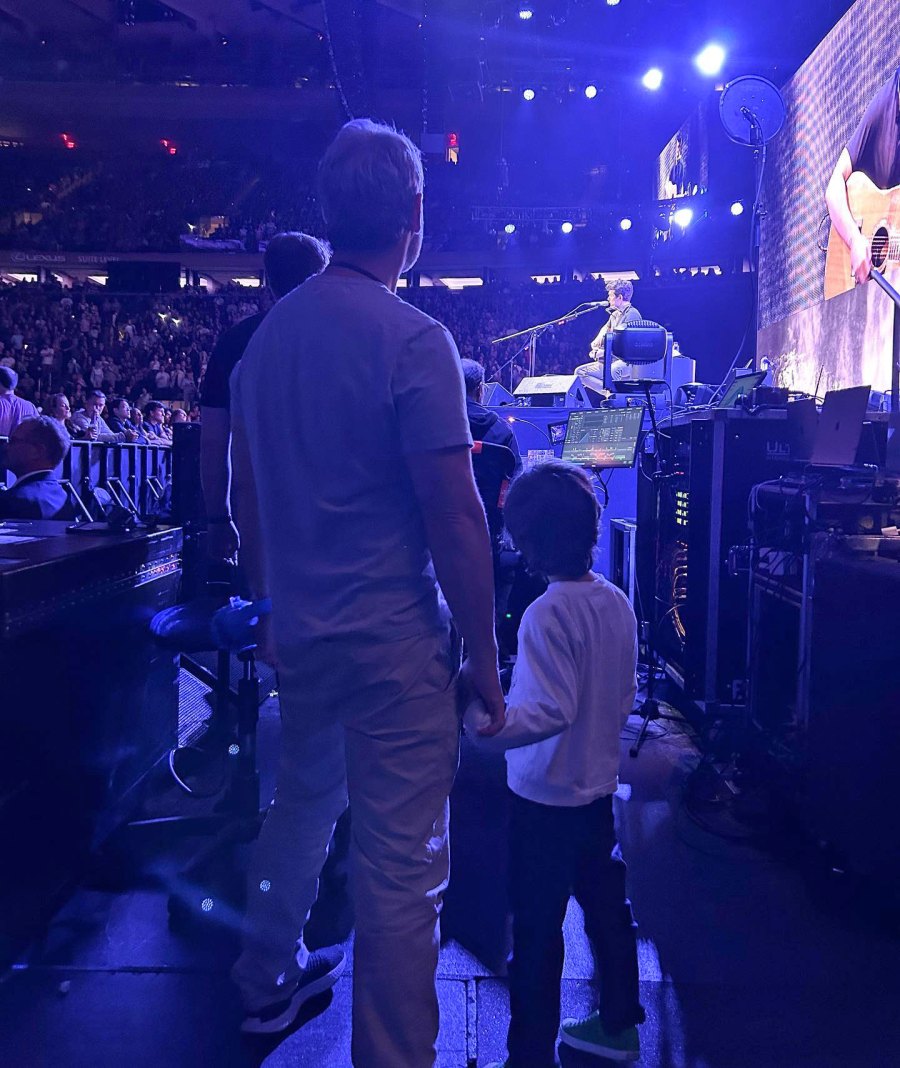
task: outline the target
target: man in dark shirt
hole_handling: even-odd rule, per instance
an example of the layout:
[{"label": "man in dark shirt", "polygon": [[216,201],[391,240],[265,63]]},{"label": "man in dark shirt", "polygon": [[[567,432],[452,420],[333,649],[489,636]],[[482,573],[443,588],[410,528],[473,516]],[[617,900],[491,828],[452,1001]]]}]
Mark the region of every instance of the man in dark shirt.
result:
[{"label": "man in dark shirt", "polygon": [[11,431],[7,448],[7,468],[18,477],[13,486],[0,494],[0,516],[4,519],[74,519],[75,513],[66,490],[57,477],[57,469],[69,451],[70,445],[68,435],[60,423],[47,415],[24,419]]},{"label": "man in dark shirt", "polygon": [[134,426],[130,419],[131,409],[128,401],[122,397],[114,397],[108,404],[109,417],[107,423],[111,431],[118,436],[123,435],[120,440],[131,443],[148,444],[147,439],[142,430]]},{"label": "man in dark shirt", "polygon": [[[239,546],[239,537],[230,512],[230,491],[231,481],[230,448],[231,436],[229,382],[231,374],[266,313],[260,312],[241,321],[222,334],[210,356],[202,386],[201,403],[201,478],[208,523],[207,545],[210,558],[216,560],[233,559]],[[276,301],[326,267],[331,255],[326,245],[308,234],[287,232],[272,237],[264,254],[264,267],[268,288]]]},{"label": "man in dark shirt", "polygon": [[863,172],[878,188],[887,189],[900,185],[900,67],[879,91],[867,109],[859,125],[841,154],[826,191],[826,202],[834,227],[850,249],[852,270],[857,283],[862,284],[869,279],[872,267],[870,242],[860,231],[849,205],[846,183],[853,172]]},{"label": "man in dark shirt", "polygon": [[515,458],[517,474],[522,465],[518,444],[510,425],[482,405],[484,389],[484,367],[472,359],[462,359],[461,363],[465,382],[467,415],[472,439],[500,445],[510,448]]},{"label": "man in dark shirt", "polygon": [[[625,279],[608,285],[609,317],[591,343],[591,361],[575,368],[575,373],[586,387],[607,396],[604,383],[604,366],[606,337],[612,331],[625,327],[630,323],[640,321],[642,317],[640,313],[631,302],[634,290],[633,284]],[[613,360],[611,375],[613,379],[619,380],[629,377],[630,366],[619,360]],[[649,370],[647,376],[651,377]]]}]

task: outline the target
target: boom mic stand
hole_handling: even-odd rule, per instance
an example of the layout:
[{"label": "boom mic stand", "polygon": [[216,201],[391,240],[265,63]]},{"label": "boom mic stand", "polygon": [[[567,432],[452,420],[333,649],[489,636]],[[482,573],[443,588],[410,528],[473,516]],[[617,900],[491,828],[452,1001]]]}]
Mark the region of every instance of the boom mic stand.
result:
[{"label": "boom mic stand", "polygon": [[[551,327],[564,325],[583,315],[601,308],[608,307],[608,302],[602,301],[581,303],[570,312],[559,318],[543,323],[533,325],[507,335],[491,340],[492,345],[522,337],[527,339],[524,348],[528,353],[529,377],[535,377],[537,338]],[[500,370],[500,374],[510,364],[523,349],[519,350]]]}]

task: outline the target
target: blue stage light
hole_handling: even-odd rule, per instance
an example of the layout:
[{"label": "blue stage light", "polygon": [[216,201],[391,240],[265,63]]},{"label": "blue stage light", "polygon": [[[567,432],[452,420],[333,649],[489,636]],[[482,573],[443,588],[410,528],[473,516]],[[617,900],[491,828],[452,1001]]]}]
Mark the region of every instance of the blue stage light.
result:
[{"label": "blue stage light", "polygon": [[743,204],[741,201],[737,201],[732,204],[730,210],[732,215],[736,217],[742,215],[745,209]]},{"label": "blue stage light", "polygon": [[672,221],[682,228],[686,228],[690,224],[693,219],[694,214],[692,209],[688,207],[684,207],[674,211],[671,217]]},{"label": "blue stage light", "polygon": [[658,68],[652,68],[643,75],[642,83],[645,88],[652,91],[659,90],[663,82],[663,72]]},{"label": "blue stage light", "polygon": [[592,84],[590,84],[585,87],[584,94],[587,99],[593,99],[598,95],[598,90],[596,86]]},{"label": "blue stage light", "polygon": [[712,77],[717,75],[721,72],[726,56],[726,51],[720,44],[710,43],[697,54],[694,61],[697,68],[702,74]]},{"label": "blue stage light", "polygon": [[519,19],[525,21],[532,19],[534,12],[531,6],[524,4],[519,7],[518,14]]},{"label": "blue stage light", "polygon": [[526,88],[522,94],[524,100],[528,101],[532,101],[535,97],[535,91],[530,88]]},{"label": "blue stage light", "polygon": [[505,234],[511,235],[516,232],[516,228],[515,224],[511,223],[507,223],[504,228]]},{"label": "blue stage light", "polygon": [[621,230],[625,231],[629,231],[632,227],[633,223],[631,219],[625,216],[620,222],[620,226]]},{"label": "blue stage light", "polygon": [[561,232],[564,234],[570,234],[574,228],[572,222],[566,221],[561,224]]}]

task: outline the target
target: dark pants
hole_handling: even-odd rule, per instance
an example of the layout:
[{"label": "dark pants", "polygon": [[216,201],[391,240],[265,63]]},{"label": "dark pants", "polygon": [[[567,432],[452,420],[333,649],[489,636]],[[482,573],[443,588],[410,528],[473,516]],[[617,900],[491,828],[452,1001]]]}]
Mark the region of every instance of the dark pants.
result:
[{"label": "dark pants", "polygon": [[645,1020],[639,997],[636,927],[625,887],[626,868],[616,839],[611,796],[604,797],[586,806],[568,808],[536,804],[512,794],[510,888],[514,930],[513,960],[510,970],[511,1018],[508,1037],[509,1068],[547,1068],[555,1063],[555,1048],[560,1020],[560,989],[564,951],[562,927],[569,898],[573,893],[584,913],[586,933],[593,946],[598,970],[601,1020],[606,1031],[614,1034]]}]

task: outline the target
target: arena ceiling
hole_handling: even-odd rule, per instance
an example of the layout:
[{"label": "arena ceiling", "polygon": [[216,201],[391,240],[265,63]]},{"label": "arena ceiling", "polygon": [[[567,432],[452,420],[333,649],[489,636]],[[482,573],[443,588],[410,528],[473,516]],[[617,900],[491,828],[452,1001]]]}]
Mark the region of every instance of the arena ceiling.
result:
[{"label": "arena ceiling", "polygon": [[[508,124],[516,118],[509,106],[499,107],[499,94],[508,91],[510,106],[523,87],[533,84],[562,103],[578,98],[587,83],[597,84],[611,154],[629,153],[635,136],[643,137],[655,152],[709,88],[698,78],[690,57],[705,40],[720,38],[728,47],[731,59],[724,77],[753,72],[783,83],[853,0],[617,0],[532,0],[533,18],[520,20],[518,0],[0,0],[0,123],[9,132],[28,130],[30,121],[47,131],[65,128],[67,110],[83,125],[83,116],[116,110],[123,122],[134,108],[193,119],[199,125],[234,112],[236,96],[252,122],[258,92],[274,94],[268,110],[330,125],[349,112],[393,119],[412,130],[426,116],[430,130],[458,129],[477,122]],[[640,88],[640,73],[650,64],[666,67],[663,92],[649,95]],[[104,104],[103,86],[117,85],[122,99]],[[557,126],[566,118],[543,110],[546,121]],[[179,87],[191,87],[191,107],[187,107]],[[159,88],[158,108],[150,90]],[[76,114],[77,97],[86,103]]]},{"label": "arena ceiling", "polygon": [[[76,44],[82,35],[107,41],[124,37],[194,36],[211,40],[301,32],[322,32],[324,25],[321,0],[168,0],[164,3],[156,0],[39,0],[0,0],[0,20],[8,31],[44,39],[63,36]],[[379,6],[416,17],[421,10],[421,0],[376,0]]]}]

